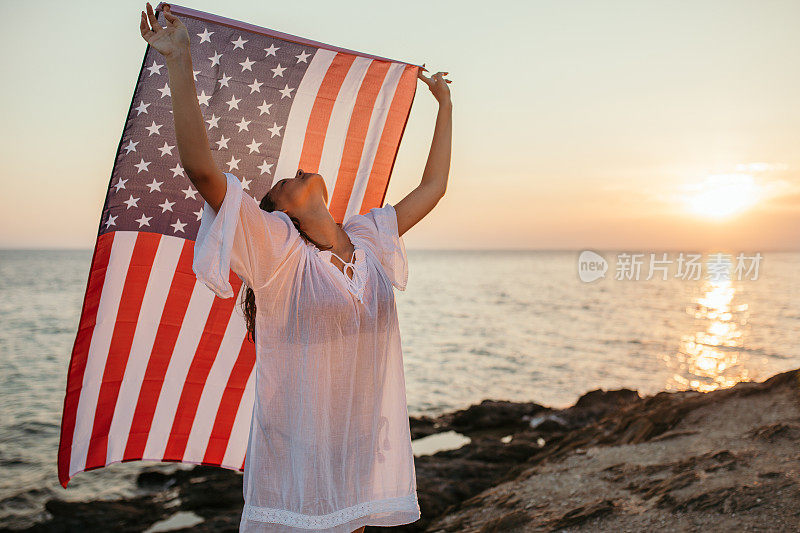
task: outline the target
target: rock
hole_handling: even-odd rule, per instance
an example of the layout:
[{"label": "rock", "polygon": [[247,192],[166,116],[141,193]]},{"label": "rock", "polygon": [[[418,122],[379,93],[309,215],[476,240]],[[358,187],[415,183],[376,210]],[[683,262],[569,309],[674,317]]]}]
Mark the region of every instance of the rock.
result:
[{"label": "rock", "polygon": [[[771,495],[788,488],[793,494],[795,501],[800,502],[800,491],[792,480],[784,479],[769,482],[750,485],[741,484],[724,487],[694,495],[681,501],[674,498],[668,498],[660,504],[674,511],[713,511],[726,514],[743,512],[764,504],[772,500]],[[796,506],[795,511],[799,510]]]},{"label": "rock", "polygon": [[531,518],[530,515],[523,510],[518,509],[495,519],[491,520],[480,529],[480,533],[503,533],[513,528],[521,526],[530,522]]},{"label": "rock", "polygon": [[613,501],[603,499],[573,509],[548,524],[551,531],[557,531],[567,527],[579,525],[589,520],[606,515],[614,510],[615,506]]},{"label": "rock", "polygon": [[[585,395],[573,406],[564,410],[548,410],[539,414],[539,424],[514,434],[512,442],[532,441],[546,420],[562,419],[565,423],[543,427],[553,432],[545,446],[508,471],[499,484],[473,495],[460,504],[449,506],[444,514],[429,523],[427,531],[473,531],[494,530],[510,513],[499,504],[496,488],[515,495],[514,509],[524,508],[529,523],[508,526],[509,531],[555,531],[567,528],[574,532],[675,530],[700,532],[745,530],[800,531],[800,456],[796,447],[800,416],[800,383],[797,370],[776,375],[762,383],[741,383],[727,389],[704,393],[689,391],[658,394],[643,398],[626,391],[614,395],[595,390]],[[580,426],[581,416],[588,422]]]},{"label": "rock", "polygon": [[[796,475],[800,465],[796,444],[800,434],[798,370],[776,375],[762,383],[741,383],[731,388],[712,392],[663,392],[645,398],[630,389],[589,391],[568,409],[552,409],[536,403],[490,400],[435,417],[410,417],[412,439],[451,430],[470,435],[471,441],[462,448],[414,458],[422,520],[395,529],[399,531],[537,531],[570,528],[579,531],[662,531],[667,523],[681,531],[737,530],[743,525],[769,522],[771,531],[796,531],[800,520],[800,492]],[[191,531],[237,531],[243,503],[241,473],[203,465],[169,474],[143,469],[136,484],[149,494],[128,500],[74,503],[53,499],[46,504],[53,517],[28,531],[62,532],[139,531],[180,511],[191,511],[205,519]],[[378,529],[367,526],[366,533]]]},{"label": "rock", "polygon": [[639,392],[628,389],[623,389],[607,391],[601,389],[597,389],[586,393],[579,398],[573,408],[587,409],[606,410],[610,407],[612,408],[632,403],[640,399]]},{"label": "rock", "polygon": [[448,416],[441,417],[449,423],[450,428],[463,433],[468,433],[496,428],[503,428],[512,429],[521,427],[524,422],[522,418],[547,409],[537,403],[517,403],[506,401],[484,400],[480,404],[471,406],[466,409],[457,411]]},{"label": "rock", "polygon": [[780,438],[787,439],[798,440],[800,437],[800,425],[783,423],[777,423],[755,428],[748,433],[749,436],[769,442],[773,442]]},{"label": "rock", "polygon": [[537,416],[530,421],[530,427],[544,433],[561,432],[565,431],[569,429],[569,424],[562,418],[556,415],[544,415],[542,416]]}]

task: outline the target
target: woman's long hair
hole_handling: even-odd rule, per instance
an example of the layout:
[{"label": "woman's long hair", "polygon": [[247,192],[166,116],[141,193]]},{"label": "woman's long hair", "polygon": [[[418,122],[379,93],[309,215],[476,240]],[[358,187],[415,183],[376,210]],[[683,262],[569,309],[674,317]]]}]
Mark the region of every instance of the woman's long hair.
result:
[{"label": "woman's long hair", "polygon": [[[244,314],[248,336],[255,343],[255,328],[256,306],[254,290],[247,285],[242,298],[242,309]],[[332,248],[332,245],[325,246],[321,246],[310,238],[301,228],[299,220],[295,217],[290,217],[294,225],[302,237],[308,241],[314,244],[319,248],[325,250]],[[258,206],[266,212],[271,212],[275,211],[276,207],[268,192],[262,199]]]}]

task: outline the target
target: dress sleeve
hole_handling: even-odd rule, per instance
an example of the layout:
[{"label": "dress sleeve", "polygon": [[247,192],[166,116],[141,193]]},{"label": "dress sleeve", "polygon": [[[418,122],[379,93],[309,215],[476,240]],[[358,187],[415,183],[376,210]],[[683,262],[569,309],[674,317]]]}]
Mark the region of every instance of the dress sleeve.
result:
[{"label": "dress sleeve", "polygon": [[376,248],[377,254],[385,273],[393,285],[400,290],[405,290],[408,278],[408,264],[405,246],[402,237],[398,235],[397,215],[393,205],[386,203],[382,208],[373,208],[363,216],[368,223]]},{"label": "dress sleeve", "polygon": [[300,237],[290,218],[283,212],[267,212],[261,209],[252,197],[244,193],[239,179],[231,173],[225,173],[227,184],[224,200],[217,214],[205,201],[200,226],[195,243],[193,261],[193,270],[197,278],[221,298],[229,298],[234,295],[229,279],[229,271],[233,270],[244,283],[255,290],[264,286]]}]

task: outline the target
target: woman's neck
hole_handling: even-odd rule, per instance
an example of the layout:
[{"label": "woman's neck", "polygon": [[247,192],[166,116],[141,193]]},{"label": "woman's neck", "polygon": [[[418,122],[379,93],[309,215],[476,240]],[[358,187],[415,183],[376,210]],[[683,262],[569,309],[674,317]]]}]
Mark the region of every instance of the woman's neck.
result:
[{"label": "woman's neck", "polygon": [[308,237],[313,241],[312,244],[317,243],[322,246],[326,246],[330,245],[333,247],[327,249],[347,261],[352,261],[354,247],[347,234],[340,225],[336,223],[325,205],[321,211],[319,208],[314,209],[302,214],[298,218],[301,222],[301,226]]}]

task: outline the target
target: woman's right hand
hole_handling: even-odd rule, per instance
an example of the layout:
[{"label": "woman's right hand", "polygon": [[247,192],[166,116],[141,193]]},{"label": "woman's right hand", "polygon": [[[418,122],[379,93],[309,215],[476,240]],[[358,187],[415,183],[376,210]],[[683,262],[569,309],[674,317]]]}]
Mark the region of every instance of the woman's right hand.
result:
[{"label": "woman's right hand", "polygon": [[448,85],[452,81],[443,77],[449,73],[447,72],[439,72],[429,77],[424,75],[423,72],[428,70],[424,66],[418,69],[418,78],[425,82],[436,99],[441,104],[450,103],[450,91]]},{"label": "woman's right hand", "polygon": [[167,27],[162,27],[156,18],[152,7],[148,1],[146,5],[147,13],[143,11],[141,16],[140,29],[142,37],[154,48],[166,58],[172,57],[184,51],[188,51],[190,43],[188,31],[184,24],[176,17],[170,13],[169,5],[165,5],[162,12],[167,23]]}]

